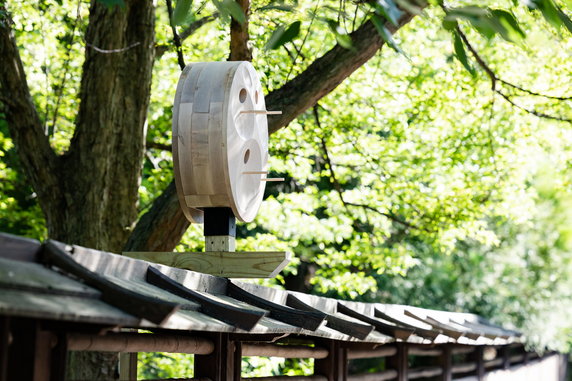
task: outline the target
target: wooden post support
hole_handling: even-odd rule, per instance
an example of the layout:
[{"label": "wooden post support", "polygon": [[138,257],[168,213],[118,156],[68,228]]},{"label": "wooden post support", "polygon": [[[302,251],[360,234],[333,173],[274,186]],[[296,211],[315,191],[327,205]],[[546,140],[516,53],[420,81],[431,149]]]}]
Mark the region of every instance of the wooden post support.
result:
[{"label": "wooden post support", "polygon": [[386,363],[386,369],[395,369],[398,375],[397,376],[396,381],[408,381],[408,347],[406,343],[400,342],[396,344],[397,351],[395,355],[387,358]]},{"label": "wooden post support", "polygon": [[223,207],[204,208],[204,225],[205,247],[205,251],[209,252],[222,251],[235,252],[236,223],[236,219],[231,208]]},{"label": "wooden post support", "polygon": [[452,381],[452,349],[450,345],[446,344],[442,346],[442,352],[439,358],[439,364],[442,368],[442,373],[439,380],[446,381]]},{"label": "wooden post support", "polygon": [[341,342],[334,340],[316,340],[315,345],[328,349],[328,357],[321,359],[316,359],[314,363],[314,375],[326,377],[327,381],[346,381],[348,371],[347,367],[348,363],[347,353],[347,349]]},{"label": "wooden post support", "polygon": [[215,343],[213,353],[206,355],[195,355],[195,378],[207,378],[213,381],[240,381],[240,373],[241,361],[236,361],[241,357],[240,346],[236,347],[236,342],[230,340],[228,333],[214,333],[204,336]]},{"label": "wooden post support", "polygon": [[119,361],[119,365],[120,381],[137,381],[137,362],[138,352],[130,352],[128,353],[120,353]]},{"label": "wooden post support", "polygon": [[7,381],[8,352],[9,343],[10,339],[9,322],[9,318],[2,316],[0,319],[0,381]]},{"label": "wooden post support", "polygon": [[50,381],[51,373],[52,349],[55,337],[52,333],[44,331],[40,331],[38,322],[30,319],[20,318],[10,321],[11,342],[9,346],[8,357],[7,380],[32,381]]},{"label": "wooden post support", "polygon": [[474,350],[469,356],[470,359],[475,362],[476,366],[475,373],[475,375],[478,381],[483,381],[484,379],[486,370],[484,364],[484,350],[483,346],[476,346]]},{"label": "wooden post support", "polygon": [[501,347],[500,352],[500,356],[501,356],[503,360],[502,365],[502,369],[509,369],[511,365],[510,364],[510,348],[508,345],[504,345],[506,346]]}]

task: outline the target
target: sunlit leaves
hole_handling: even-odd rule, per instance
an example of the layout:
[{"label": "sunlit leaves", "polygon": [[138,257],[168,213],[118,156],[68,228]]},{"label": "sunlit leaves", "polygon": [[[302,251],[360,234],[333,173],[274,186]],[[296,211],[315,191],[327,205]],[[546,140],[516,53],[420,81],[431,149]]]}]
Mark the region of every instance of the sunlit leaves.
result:
[{"label": "sunlit leaves", "polygon": [[296,38],[299,35],[301,22],[300,21],[296,21],[286,27],[285,25],[279,25],[274,31],[265,46],[265,49],[270,50],[278,49],[280,47]]},{"label": "sunlit leaves", "polygon": [[391,33],[384,24],[384,22],[377,14],[372,14],[371,19],[372,22],[376,28],[378,32],[385,42],[393,49],[397,52],[402,53],[404,52],[401,49],[397,44],[393,38]]},{"label": "sunlit leaves", "polygon": [[192,0],[178,0],[177,2],[173,13],[172,22],[175,25],[179,25],[183,23],[188,16],[192,4]]},{"label": "sunlit leaves", "polygon": [[234,0],[212,0],[212,2],[219,11],[223,20],[228,20],[231,18],[243,25],[246,21],[246,17],[243,10],[239,4]]},{"label": "sunlit leaves", "polygon": [[325,19],[328,26],[333,33],[339,45],[347,49],[352,49],[353,47],[352,43],[351,38],[346,32],[338,23],[338,22],[332,19]]},{"label": "sunlit leaves", "polygon": [[471,64],[470,64],[462,41],[457,30],[453,30],[455,56],[467,70],[470,74],[474,76],[476,74],[474,69]]}]

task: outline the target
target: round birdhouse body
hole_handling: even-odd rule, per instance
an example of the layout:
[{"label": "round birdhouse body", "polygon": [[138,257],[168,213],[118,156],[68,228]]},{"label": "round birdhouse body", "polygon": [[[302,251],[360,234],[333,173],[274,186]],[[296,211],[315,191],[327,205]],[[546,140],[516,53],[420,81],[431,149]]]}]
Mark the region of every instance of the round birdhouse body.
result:
[{"label": "round birdhouse body", "polygon": [[173,156],[178,196],[185,215],[193,222],[202,222],[202,207],[229,207],[239,220],[248,222],[253,220],[261,204],[266,182],[261,180],[266,170],[268,158],[268,136],[264,97],[256,71],[249,62],[213,62],[191,64],[186,67],[179,80],[173,112]]}]

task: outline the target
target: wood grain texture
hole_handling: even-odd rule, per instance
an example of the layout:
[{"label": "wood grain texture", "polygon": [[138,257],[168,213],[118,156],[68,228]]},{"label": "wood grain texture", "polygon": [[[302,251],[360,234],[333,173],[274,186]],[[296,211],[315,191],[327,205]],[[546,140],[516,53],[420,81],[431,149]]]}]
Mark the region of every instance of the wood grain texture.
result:
[{"label": "wood grain texture", "polygon": [[0,258],[4,258],[14,260],[31,262],[35,262],[37,258],[37,255],[41,249],[41,243],[36,240],[21,237],[5,233],[0,233]]},{"label": "wood grain texture", "polygon": [[[362,340],[366,338],[374,328],[374,326],[350,321],[349,320],[340,318],[331,314],[326,314],[326,319],[327,323],[326,326],[350,336],[352,336]],[[319,310],[305,303],[297,298],[293,295],[289,294],[286,301],[287,305],[291,307],[306,311],[319,312]]]},{"label": "wood grain texture", "polygon": [[200,306],[199,311],[233,326],[249,331],[255,327],[259,321],[266,313],[259,310],[240,308],[224,303],[222,303],[196,291],[187,288],[167,276],[156,269],[150,266],[147,271],[146,278],[149,283],[162,288],[178,296],[192,301]]},{"label": "wood grain texture", "polygon": [[67,253],[62,245],[54,241],[48,240],[42,255],[42,260],[49,265],[55,266],[68,273],[81,279],[87,284],[102,291],[102,300],[135,316],[146,319],[154,323],[159,325],[165,321],[175,312],[179,309],[179,305],[174,303],[164,301],[153,297],[149,297],[126,288],[117,285],[107,279],[96,273],[91,271],[78,263]]},{"label": "wood grain texture", "polygon": [[268,135],[266,114],[240,114],[245,110],[265,110],[264,96],[257,73],[249,62],[221,62],[195,63],[187,66],[181,75],[177,88],[174,104],[172,124],[173,138],[173,155],[175,178],[179,200],[186,217],[193,222],[200,222],[201,218],[194,212],[200,208],[213,207],[230,207],[238,219],[249,222],[254,218],[261,204],[265,186],[260,180],[260,175],[242,175],[246,171],[261,171],[266,169],[268,157]]},{"label": "wood grain texture", "polygon": [[341,303],[338,303],[338,310],[339,312],[367,323],[373,325],[375,329],[382,333],[402,340],[406,340],[413,334],[414,330],[385,323],[381,321],[370,316],[365,315],[354,310],[348,307]]},{"label": "wood grain texture", "polygon": [[124,256],[161,264],[177,268],[190,270],[222,277],[231,278],[272,278],[277,274],[289,263],[290,257],[287,253],[283,252],[187,252],[183,253],[163,252],[123,252]]},{"label": "wood grain texture", "polygon": [[99,291],[84,284],[59,274],[37,263],[14,261],[0,258],[0,289],[6,290],[7,289],[27,291],[39,294],[66,295],[71,296],[81,296],[89,298],[99,298],[101,294]]},{"label": "wood grain texture", "polygon": [[268,311],[271,318],[275,319],[294,326],[299,327],[313,331],[317,330],[325,319],[326,315],[320,312],[309,312],[299,310],[279,304],[274,303],[268,300],[262,298],[247,291],[229,281],[227,288],[227,295],[231,297],[264,309]]}]

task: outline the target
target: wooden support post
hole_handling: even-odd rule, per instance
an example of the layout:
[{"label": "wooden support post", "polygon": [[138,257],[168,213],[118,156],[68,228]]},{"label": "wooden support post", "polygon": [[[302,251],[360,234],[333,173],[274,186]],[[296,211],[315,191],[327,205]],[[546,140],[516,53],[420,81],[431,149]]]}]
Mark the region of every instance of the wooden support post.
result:
[{"label": "wooden support post", "polygon": [[446,344],[442,346],[442,352],[439,358],[439,364],[442,368],[442,373],[439,380],[446,381],[452,381],[452,349],[450,345]]},{"label": "wooden support post", "polygon": [[9,347],[8,357],[7,380],[32,381],[49,381],[51,374],[51,357],[52,347],[54,343],[54,335],[49,332],[39,330],[39,324],[36,320],[20,318],[18,319],[12,319],[10,323],[10,329],[12,342]]},{"label": "wooden support post", "polygon": [[213,381],[240,381],[240,372],[241,362],[237,361],[237,357],[241,356],[240,349],[238,355],[236,352],[236,343],[230,339],[228,333],[214,333],[207,336],[214,344],[214,349],[212,353],[207,355],[195,355],[195,378],[207,378]]},{"label": "wooden support post", "polygon": [[348,363],[347,348],[338,341],[332,340],[316,340],[315,345],[328,349],[328,357],[321,359],[316,359],[314,363],[314,375],[326,377],[327,381],[346,381],[348,369],[347,368]]},{"label": "wooden support post", "polygon": [[65,332],[59,332],[56,336],[57,340],[56,345],[53,347],[51,355],[51,365],[50,380],[53,381],[64,380],[66,375],[67,362],[68,358],[68,351],[67,340]]},{"label": "wooden support post", "polygon": [[408,348],[407,344],[401,342],[396,344],[397,351],[395,355],[387,358],[386,363],[386,369],[395,369],[398,375],[397,376],[396,381],[408,381]]},{"label": "wooden support post", "polygon": [[119,361],[119,365],[120,381],[137,381],[137,362],[138,352],[131,352],[129,353],[120,353]]},{"label": "wooden support post", "polygon": [[226,207],[213,207],[204,209],[204,225],[205,247],[205,251],[210,252],[216,252],[220,251],[227,252],[235,252],[236,223],[236,219],[231,209]]},{"label": "wooden support post", "polygon": [[483,346],[476,346],[474,350],[469,356],[470,359],[475,362],[476,366],[475,375],[478,381],[483,381],[485,376],[484,355],[484,350]]},{"label": "wooden support post", "polygon": [[500,356],[501,356],[503,360],[502,365],[502,369],[509,369],[511,365],[510,364],[510,348],[507,344],[500,349]]},{"label": "wooden support post", "polygon": [[1,316],[0,319],[0,381],[7,381],[8,352],[8,348],[10,343],[9,318]]}]

